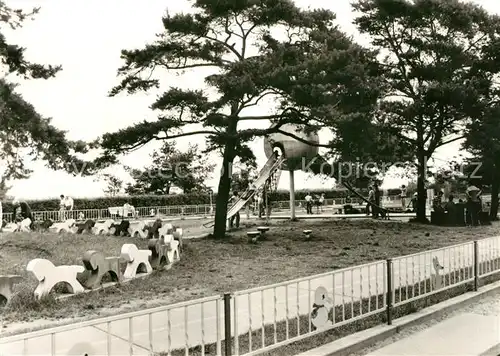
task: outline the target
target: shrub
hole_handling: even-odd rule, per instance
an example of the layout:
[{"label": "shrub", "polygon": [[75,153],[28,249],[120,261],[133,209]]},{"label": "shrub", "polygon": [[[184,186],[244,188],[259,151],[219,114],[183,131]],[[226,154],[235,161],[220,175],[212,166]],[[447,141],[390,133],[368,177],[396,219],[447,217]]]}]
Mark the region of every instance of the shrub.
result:
[{"label": "shrub", "polygon": [[[210,203],[210,198],[208,194],[204,193],[189,193],[191,194],[167,195],[152,195],[130,196],[106,197],[83,199],[74,199],[75,205],[75,209],[106,209],[113,206],[122,206],[127,202],[136,207],[161,206],[188,205],[201,205]],[[345,198],[350,193],[345,189],[337,189],[333,190],[300,190],[296,192],[296,200],[303,200],[308,192],[314,195],[325,194],[325,199]],[[33,211],[53,211],[59,209],[59,199],[52,199],[50,200],[33,200],[28,202]],[[270,193],[270,201],[285,201],[289,200],[289,191],[281,190]],[[4,205],[4,212],[8,212],[12,211],[12,204],[7,201]],[[390,189],[388,195],[396,195],[400,193],[400,189]],[[358,191],[365,196],[369,193],[363,189]],[[215,195],[213,200],[215,203]]]}]

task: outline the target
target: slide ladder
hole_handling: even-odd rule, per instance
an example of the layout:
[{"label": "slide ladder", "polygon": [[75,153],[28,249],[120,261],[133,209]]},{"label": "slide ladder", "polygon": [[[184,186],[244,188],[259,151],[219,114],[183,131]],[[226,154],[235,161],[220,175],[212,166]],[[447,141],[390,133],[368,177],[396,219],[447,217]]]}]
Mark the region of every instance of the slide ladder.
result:
[{"label": "slide ladder", "polygon": [[[275,152],[269,159],[261,170],[257,178],[253,183],[240,197],[228,210],[227,219],[229,219],[235,215],[246,205],[248,201],[252,199],[255,194],[263,187],[268,179],[271,178],[274,173],[281,170],[281,166],[285,159],[283,156],[278,156]],[[213,227],[216,222],[212,221],[202,225],[208,227]]]}]

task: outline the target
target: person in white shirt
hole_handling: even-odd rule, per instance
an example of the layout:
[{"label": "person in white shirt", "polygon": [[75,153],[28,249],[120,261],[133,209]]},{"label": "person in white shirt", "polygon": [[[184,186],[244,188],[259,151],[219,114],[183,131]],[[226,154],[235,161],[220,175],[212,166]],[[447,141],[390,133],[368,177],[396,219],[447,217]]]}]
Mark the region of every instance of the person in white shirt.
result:
[{"label": "person in white shirt", "polygon": [[306,196],[305,198],[306,204],[306,213],[309,214],[313,214],[312,209],[312,201],[313,199],[309,192]]},{"label": "person in white shirt", "polygon": [[325,196],[323,192],[320,197],[318,201],[319,205],[320,211],[323,212],[323,208],[325,201]]},{"label": "person in white shirt", "polygon": [[68,211],[72,211],[74,207],[74,202],[72,198],[68,196],[64,196],[62,193],[60,196],[60,220],[65,221],[68,217]]},{"label": "person in white shirt", "polygon": [[137,211],[136,211],[134,206],[130,205],[129,203],[125,203],[123,206],[123,218],[130,217],[136,218],[137,216]]}]

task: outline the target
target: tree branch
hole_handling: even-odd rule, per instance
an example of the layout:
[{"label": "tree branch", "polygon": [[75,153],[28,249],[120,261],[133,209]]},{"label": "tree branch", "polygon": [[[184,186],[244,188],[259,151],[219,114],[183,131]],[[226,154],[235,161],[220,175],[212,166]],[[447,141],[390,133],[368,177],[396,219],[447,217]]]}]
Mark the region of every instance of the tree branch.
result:
[{"label": "tree branch", "polygon": [[454,142],[462,139],[465,138],[465,135],[461,135],[459,136],[442,142],[438,147],[443,146],[447,144],[452,143]]},{"label": "tree branch", "polygon": [[[129,146],[112,149],[112,151],[118,153],[127,152],[131,152],[136,150],[142,147],[148,143],[154,140],[168,140],[191,136],[196,135],[217,135],[218,133],[214,131],[204,130],[188,132],[174,135],[169,135],[162,137],[156,135],[152,135],[149,137],[141,140],[134,144]],[[108,140],[112,136],[116,134],[112,134],[110,136],[106,136]],[[105,143],[102,145],[105,147]]]},{"label": "tree branch", "polygon": [[328,144],[322,144],[309,141],[303,138],[297,136],[291,133],[283,131],[279,129],[276,132],[295,139],[300,142],[314,147],[331,148],[332,148],[332,146]]}]

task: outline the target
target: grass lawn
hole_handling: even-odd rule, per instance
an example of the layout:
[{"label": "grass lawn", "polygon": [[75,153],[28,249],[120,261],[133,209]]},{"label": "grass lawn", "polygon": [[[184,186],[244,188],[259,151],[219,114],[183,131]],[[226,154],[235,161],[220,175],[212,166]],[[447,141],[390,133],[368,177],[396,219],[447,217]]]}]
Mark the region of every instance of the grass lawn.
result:
[{"label": "grass lawn", "polygon": [[[118,256],[123,243],[134,243],[140,248],[147,248],[147,241],[130,238],[83,235],[21,234],[4,234],[0,239],[0,275],[19,274],[25,277],[25,281],[16,286],[18,293],[7,307],[0,311],[6,332],[13,331],[9,324],[39,320],[53,320],[74,317],[90,318],[161,305],[268,284],[320,273],[348,266],[440,247],[481,238],[498,235],[499,224],[476,228],[450,228],[415,225],[399,221],[343,220],[328,220],[324,219],[294,222],[276,221],[272,223],[267,240],[256,244],[247,244],[246,228],[233,232],[231,239],[222,241],[207,239],[187,240],[181,260],[170,270],[156,272],[145,278],[97,291],[59,300],[50,297],[37,303],[31,295],[37,281],[25,271],[28,261],[34,258],[47,258],[57,265],[66,264],[81,264],[81,257],[86,250],[93,249],[104,252],[108,256]],[[198,231],[204,220],[183,220],[175,223],[188,230],[187,235],[193,235],[190,231]],[[302,232],[305,228],[315,231],[312,241],[305,241]]]}]

